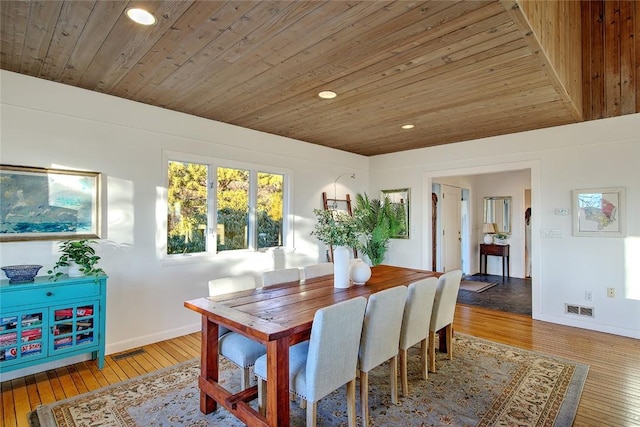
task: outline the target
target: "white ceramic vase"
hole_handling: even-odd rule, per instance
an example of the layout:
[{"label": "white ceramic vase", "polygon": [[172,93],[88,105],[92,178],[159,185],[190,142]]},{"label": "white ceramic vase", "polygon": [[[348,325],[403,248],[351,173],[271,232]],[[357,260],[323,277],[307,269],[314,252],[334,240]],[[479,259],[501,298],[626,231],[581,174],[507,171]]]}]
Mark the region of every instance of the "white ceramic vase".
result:
[{"label": "white ceramic vase", "polygon": [[334,287],[339,288],[347,288],[350,286],[349,273],[349,259],[350,255],[348,247],[338,246],[333,248],[334,277]]},{"label": "white ceramic vase", "polygon": [[371,275],[371,269],[369,265],[359,258],[355,258],[351,264],[350,269],[350,277],[352,281],[355,285],[363,285],[370,279]]},{"label": "white ceramic vase", "polygon": [[68,269],[67,273],[69,277],[81,277],[85,275],[81,270],[80,272],[80,267],[77,263],[73,261],[69,261],[68,264]]}]

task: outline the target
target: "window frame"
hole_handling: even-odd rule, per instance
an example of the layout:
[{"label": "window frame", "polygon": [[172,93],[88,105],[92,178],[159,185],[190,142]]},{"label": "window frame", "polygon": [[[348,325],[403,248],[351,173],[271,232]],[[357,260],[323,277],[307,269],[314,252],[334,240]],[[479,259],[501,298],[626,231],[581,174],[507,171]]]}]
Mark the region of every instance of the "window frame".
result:
[{"label": "window frame", "polygon": [[[181,152],[163,150],[162,162],[163,186],[163,199],[161,205],[163,209],[162,246],[161,251],[163,260],[176,260],[186,258],[214,257],[245,252],[265,252],[275,247],[258,248],[257,194],[258,178],[258,173],[278,174],[283,176],[283,202],[282,247],[289,246],[292,221],[290,206],[291,182],[292,171],[289,169],[262,164],[206,156]],[[168,238],[168,225],[166,217],[168,210],[168,191],[169,181],[168,166],[170,161],[175,162],[196,163],[206,165],[208,169],[207,216],[206,251],[202,252],[181,254],[167,254]],[[249,171],[249,219],[248,223],[249,233],[249,239],[248,248],[221,251],[217,251],[217,174],[218,168],[240,169]]]}]

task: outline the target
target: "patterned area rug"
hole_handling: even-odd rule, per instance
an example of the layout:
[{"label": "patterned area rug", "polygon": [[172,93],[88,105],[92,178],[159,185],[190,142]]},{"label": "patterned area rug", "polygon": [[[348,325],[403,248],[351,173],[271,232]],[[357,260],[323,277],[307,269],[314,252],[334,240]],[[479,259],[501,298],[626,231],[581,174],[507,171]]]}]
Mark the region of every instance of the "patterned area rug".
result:
[{"label": "patterned area rug", "polygon": [[497,285],[497,283],[466,280],[462,280],[460,286],[460,290],[469,291],[479,293],[483,292]]},{"label": "patterned area rug", "polygon": [[[588,366],[463,335],[456,334],[454,344],[454,360],[448,361],[444,354],[437,353],[437,373],[430,373],[427,382],[420,379],[418,348],[410,350],[410,395],[401,399],[398,405],[391,404],[387,365],[383,365],[370,372],[370,401],[371,426],[414,426],[437,425],[464,426],[570,426],[574,418],[588,370]],[[117,426],[238,426],[243,425],[223,408],[206,416],[199,412],[199,391],[197,384],[199,361],[194,360],[86,394],[40,407],[32,414],[32,424],[44,427]],[[345,386],[321,400],[318,406],[318,426],[347,426]],[[221,362],[222,377],[226,387],[239,390],[239,373],[226,361]],[[305,412],[293,401],[291,408],[291,426],[305,426]]]}]

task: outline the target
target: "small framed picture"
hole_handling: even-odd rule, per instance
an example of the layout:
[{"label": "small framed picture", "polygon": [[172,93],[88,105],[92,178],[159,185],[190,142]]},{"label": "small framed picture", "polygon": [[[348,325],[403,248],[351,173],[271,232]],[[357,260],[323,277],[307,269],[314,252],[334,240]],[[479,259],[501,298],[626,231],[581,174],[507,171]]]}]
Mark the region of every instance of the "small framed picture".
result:
[{"label": "small framed picture", "polygon": [[573,235],[578,236],[601,237],[624,237],[625,233],[625,190],[621,187],[605,188],[579,189],[572,191],[573,203]]}]

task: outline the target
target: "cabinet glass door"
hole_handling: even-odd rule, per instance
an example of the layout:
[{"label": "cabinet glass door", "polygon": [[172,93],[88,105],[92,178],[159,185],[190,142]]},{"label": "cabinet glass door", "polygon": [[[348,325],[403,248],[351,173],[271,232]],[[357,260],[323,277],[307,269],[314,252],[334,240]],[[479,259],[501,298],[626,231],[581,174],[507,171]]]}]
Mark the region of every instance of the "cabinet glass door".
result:
[{"label": "cabinet glass door", "polygon": [[98,301],[90,303],[83,303],[79,305],[68,305],[52,309],[51,329],[52,331],[52,343],[51,350],[53,354],[78,348],[80,346],[89,346],[97,342],[98,320],[97,311]]},{"label": "cabinet glass door", "polygon": [[5,365],[27,361],[27,359],[37,359],[47,356],[45,347],[43,347],[43,331],[47,327],[44,323],[46,319],[42,310],[36,309],[22,312],[10,313],[3,314],[0,318],[0,364]]}]

